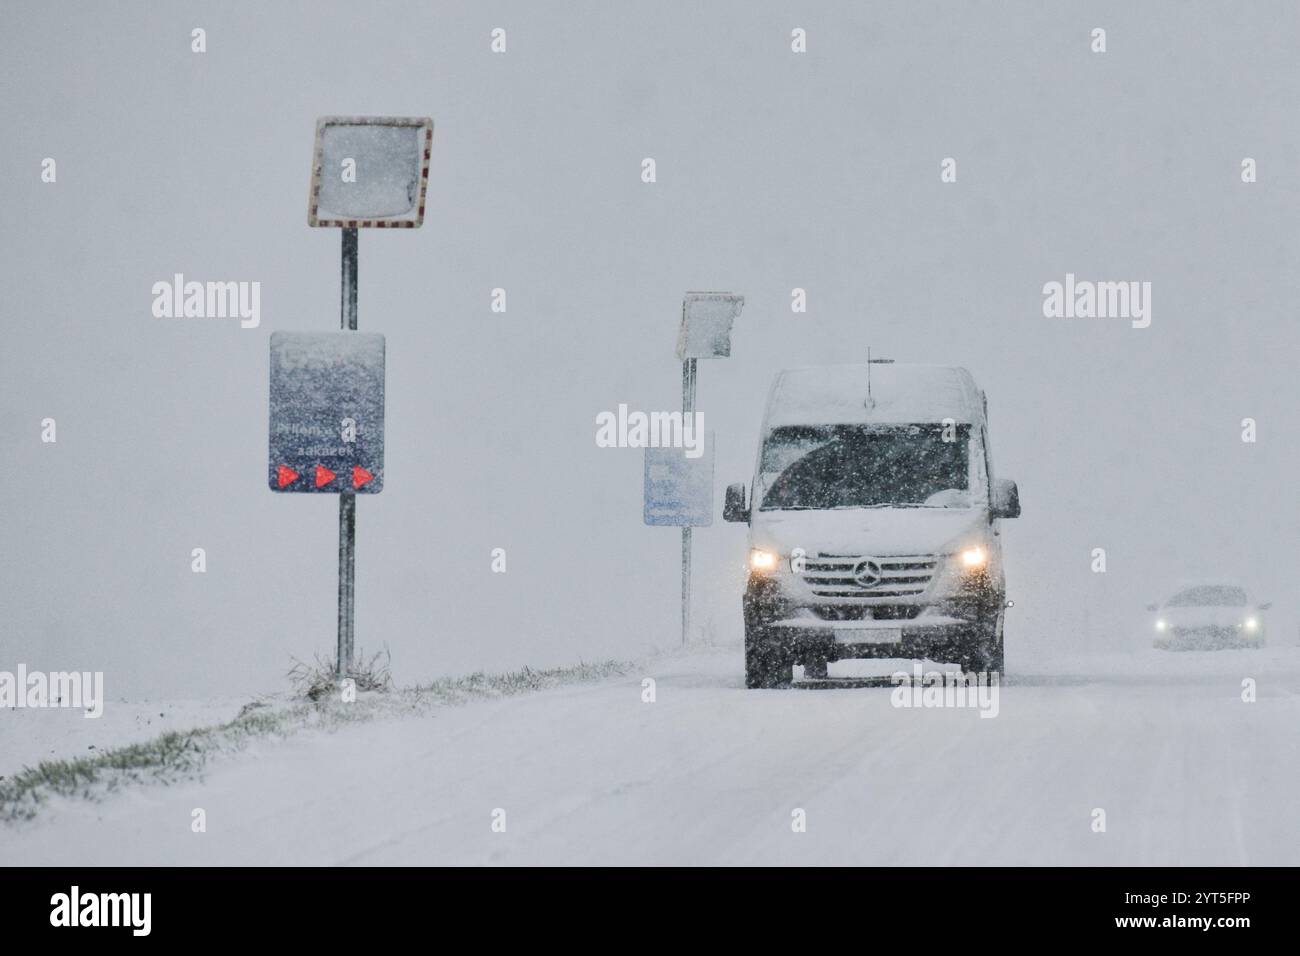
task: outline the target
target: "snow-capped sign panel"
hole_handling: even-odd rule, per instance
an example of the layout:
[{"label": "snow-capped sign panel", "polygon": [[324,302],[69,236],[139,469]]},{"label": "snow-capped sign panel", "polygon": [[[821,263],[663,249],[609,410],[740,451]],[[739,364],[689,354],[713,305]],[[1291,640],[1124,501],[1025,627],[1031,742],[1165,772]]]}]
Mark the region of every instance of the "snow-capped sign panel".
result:
[{"label": "snow-capped sign panel", "polygon": [[334,227],[417,228],[423,223],[433,130],[431,118],[375,117],[322,117],[317,122],[308,216],[310,226]]},{"label": "snow-capped sign panel", "polygon": [[644,523],[649,526],[704,527],[712,525],[714,464],[713,448],[714,440],[712,431],[706,433],[703,453],[697,458],[687,458],[685,448],[645,448],[644,489]]},{"label": "snow-capped sign panel", "polygon": [[680,359],[729,357],[730,352],[730,340],[732,324],[744,305],[744,296],[735,293],[713,292],[689,292],[684,295],[682,317],[677,346],[677,354]]},{"label": "snow-capped sign panel", "polygon": [[383,334],[340,331],[314,333],[274,332],[270,339],[270,375],[268,484],[273,492],[377,494],[383,488],[385,343]]}]

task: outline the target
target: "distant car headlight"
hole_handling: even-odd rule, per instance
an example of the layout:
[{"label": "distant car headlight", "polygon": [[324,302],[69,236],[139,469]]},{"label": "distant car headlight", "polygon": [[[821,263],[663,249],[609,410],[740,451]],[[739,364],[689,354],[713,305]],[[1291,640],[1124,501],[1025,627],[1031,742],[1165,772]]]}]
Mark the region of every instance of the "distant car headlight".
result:
[{"label": "distant car headlight", "polygon": [[1253,617],[1245,619],[1243,626],[1248,631],[1256,631],[1259,625],[1257,619]]},{"label": "distant car headlight", "polygon": [[759,549],[752,549],[750,555],[750,566],[752,570],[765,572],[775,569],[777,562],[777,555],[772,552]]},{"label": "distant car headlight", "polygon": [[961,561],[963,566],[968,569],[974,569],[982,567],[987,563],[987,554],[982,547],[976,546],[965,550],[961,552]]},{"label": "distant car headlight", "polygon": [[1166,621],[1162,619],[1158,619],[1155,623],[1155,627],[1157,631],[1165,631],[1168,626]]}]

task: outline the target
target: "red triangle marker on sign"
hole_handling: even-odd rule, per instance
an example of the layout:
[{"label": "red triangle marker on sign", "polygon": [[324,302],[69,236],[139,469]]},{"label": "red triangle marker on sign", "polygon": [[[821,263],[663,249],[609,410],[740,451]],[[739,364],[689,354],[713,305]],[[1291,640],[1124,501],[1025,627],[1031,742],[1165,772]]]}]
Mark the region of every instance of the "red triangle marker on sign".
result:
[{"label": "red triangle marker on sign", "polygon": [[373,480],[374,475],[365,469],[358,466],[354,466],[353,473],[354,488],[359,488]]},{"label": "red triangle marker on sign", "polygon": [[323,487],[331,482],[335,479],[336,474],[323,466],[317,466],[315,477],[315,484],[317,488]]},{"label": "red triangle marker on sign", "polygon": [[282,465],[278,467],[278,486],[282,489],[296,481],[301,476],[297,472],[286,466]]}]

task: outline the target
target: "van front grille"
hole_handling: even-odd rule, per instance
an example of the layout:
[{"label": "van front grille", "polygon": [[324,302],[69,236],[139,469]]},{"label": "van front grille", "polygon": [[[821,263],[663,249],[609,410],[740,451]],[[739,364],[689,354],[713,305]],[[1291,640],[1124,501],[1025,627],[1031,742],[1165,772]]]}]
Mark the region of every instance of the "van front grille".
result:
[{"label": "van front grille", "polygon": [[876,620],[914,620],[920,615],[921,607],[914,605],[878,605],[857,604],[853,605],[818,605],[811,609],[814,614],[823,620],[832,621]]},{"label": "van front grille", "polygon": [[883,557],[819,553],[806,559],[802,577],[815,595],[823,597],[852,598],[893,598],[912,597],[922,594],[934,575],[938,559],[932,555],[891,556]]}]

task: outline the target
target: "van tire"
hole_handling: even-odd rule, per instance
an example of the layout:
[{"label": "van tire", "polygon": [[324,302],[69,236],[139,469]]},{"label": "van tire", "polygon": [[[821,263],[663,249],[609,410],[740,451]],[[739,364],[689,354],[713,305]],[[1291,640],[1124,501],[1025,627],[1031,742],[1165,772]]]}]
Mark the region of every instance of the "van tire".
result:
[{"label": "van tire", "polygon": [[1004,674],[1004,648],[1002,634],[998,633],[995,641],[989,643],[977,663],[977,670],[987,673],[996,673],[1000,675]]},{"label": "van tire", "polygon": [[746,627],[745,636],[745,679],[746,687],[752,689],[773,688],[790,686],[792,680],[792,663],[779,644],[763,639],[764,635],[761,629]]},{"label": "van tire", "polygon": [[960,662],[963,671],[974,673],[1004,673],[1004,649],[1003,614],[999,613],[994,623],[981,625],[965,649]]}]

